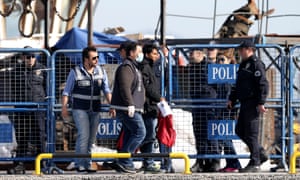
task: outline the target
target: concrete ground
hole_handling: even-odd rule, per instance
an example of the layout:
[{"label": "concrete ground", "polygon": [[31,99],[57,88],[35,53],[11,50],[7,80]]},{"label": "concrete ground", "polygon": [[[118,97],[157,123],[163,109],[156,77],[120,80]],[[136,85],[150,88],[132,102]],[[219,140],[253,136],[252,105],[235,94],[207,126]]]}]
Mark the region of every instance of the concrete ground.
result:
[{"label": "concrete ground", "polygon": [[67,180],[76,180],[80,179],[99,180],[143,180],[187,180],[199,179],[204,180],[210,180],[214,179],[219,180],[250,180],[254,179],[265,180],[293,180],[300,179],[300,174],[296,174],[292,175],[285,172],[277,172],[273,173],[269,172],[251,173],[195,173],[187,175],[182,173],[166,174],[160,173],[162,174],[145,174],[141,173],[135,174],[122,174],[109,170],[107,171],[98,171],[97,173],[89,174],[79,174],[74,171],[69,171],[62,174],[47,174],[39,176],[34,175],[34,171],[27,172],[26,175],[7,175],[5,171],[0,171],[0,180],[16,179],[17,180],[27,180],[44,179]]}]

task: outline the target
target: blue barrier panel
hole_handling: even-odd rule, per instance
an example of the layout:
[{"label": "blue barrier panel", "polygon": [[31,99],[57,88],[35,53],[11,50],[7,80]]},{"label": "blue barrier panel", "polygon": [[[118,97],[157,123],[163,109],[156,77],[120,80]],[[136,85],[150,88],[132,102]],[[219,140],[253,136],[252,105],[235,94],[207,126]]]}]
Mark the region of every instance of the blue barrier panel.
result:
[{"label": "blue barrier panel", "polygon": [[239,139],[239,137],[235,134],[235,130],[236,120],[209,120],[208,123],[208,139],[222,140],[233,139]]},{"label": "blue barrier panel", "polygon": [[[184,149],[189,156],[195,158],[217,158],[228,157],[249,158],[249,154],[245,149],[241,141],[233,134],[234,126],[232,123],[237,119],[239,104],[237,104],[233,110],[228,111],[226,105],[230,90],[234,84],[236,77],[235,73],[238,69],[241,58],[236,50],[237,44],[216,44],[212,45],[203,44],[184,45],[176,45],[169,47],[168,64],[168,74],[169,80],[167,86],[168,96],[168,100],[173,110],[173,115],[177,126],[176,130],[181,133],[176,137],[178,142],[187,142],[183,139],[193,137],[191,144],[185,143],[182,148],[177,142],[172,150]],[[286,94],[287,90],[286,58],[285,54],[280,46],[273,44],[256,44],[256,55],[262,60],[265,65],[267,78],[269,82],[269,94],[265,107],[269,110],[260,117],[260,133],[259,138],[260,142],[269,153],[271,158],[280,159],[282,164],[286,165],[285,154],[287,148],[285,139],[288,138],[286,130],[286,106],[287,98]],[[237,154],[221,154],[222,148],[226,148],[226,143],[216,142],[220,140],[233,140]],[[196,153],[202,149],[200,148],[216,150],[207,154],[203,153]],[[216,141],[206,147],[204,141],[207,139]],[[214,50],[218,51],[217,54]]]}]

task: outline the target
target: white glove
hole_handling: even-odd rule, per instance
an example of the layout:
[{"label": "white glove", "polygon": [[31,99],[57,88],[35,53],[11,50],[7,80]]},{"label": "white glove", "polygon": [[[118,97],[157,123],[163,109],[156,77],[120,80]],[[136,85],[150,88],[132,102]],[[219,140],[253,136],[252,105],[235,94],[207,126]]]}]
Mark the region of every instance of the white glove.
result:
[{"label": "white glove", "polygon": [[128,106],[128,116],[132,118],[133,117],[134,117],[135,110],[135,106]]}]

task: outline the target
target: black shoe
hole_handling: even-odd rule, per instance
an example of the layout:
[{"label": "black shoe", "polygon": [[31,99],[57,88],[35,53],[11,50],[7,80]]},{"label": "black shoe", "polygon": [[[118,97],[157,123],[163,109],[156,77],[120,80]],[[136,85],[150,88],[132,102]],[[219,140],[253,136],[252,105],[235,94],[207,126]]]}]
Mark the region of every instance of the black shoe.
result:
[{"label": "black shoe", "polygon": [[220,168],[220,164],[219,160],[213,159],[209,159],[205,160],[204,172],[219,172]]},{"label": "black shoe", "polygon": [[244,168],[239,170],[239,172],[243,173],[252,172],[259,172],[260,170],[260,166],[258,165],[248,165]]},{"label": "black shoe", "polygon": [[201,172],[205,171],[204,170],[204,167],[203,160],[198,160],[198,158],[194,165],[190,168],[190,171],[194,173]]},{"label": "black shoe", "polygon": [[262,147],[260,150],[260,164],[262,164],[268,160],[268,154]]},{"label": "black shoe", "polygon": [[25,174],[25,167],[23,163],[20,163],[15,166],[15,167],[8,170],[7,169],[7,174]]},{"label": "black shoe", "polygon": [[114,162],[104,162],[103,165],[104,167],[112,169],[117,171],[118,172],[122,172],[122,171],[119,166],[119,164],[118,166],[116,161],[112,161]]},{"label": "black shoe", "polygon": [[117,162],[115,162],[112,166],[114,170],[116,170],[118,172],[129,173],[134,174],[136,173],[136,169],[134,167],[130,167],[124,166],[120,164]]}]

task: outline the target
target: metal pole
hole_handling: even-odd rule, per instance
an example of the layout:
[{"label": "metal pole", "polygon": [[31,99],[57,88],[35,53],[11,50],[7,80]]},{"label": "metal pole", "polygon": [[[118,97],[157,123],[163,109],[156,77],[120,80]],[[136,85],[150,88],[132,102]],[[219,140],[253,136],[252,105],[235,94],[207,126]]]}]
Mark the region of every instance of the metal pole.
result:
[{"label": "metal pole", "polygon": [[[265,34],[267,34],[268,30],[268,24],[269,16],[266,16],[266,20],[265,29]],[[269,9],[269,0],[267,0],[266,4],[267,3],[266,7],[267,5],[266,9],[266,13]]]},{"label": "metal pole", "polygon": [[93,44],[93,37],[92,39],[93,35],[93,16],[92,18],[93,12],[93,7],[92,7],[93,5],[92,0],[89,0],[87,1],[88,5],[88,46],[94,45]]},{"label": "metal pole", "polygon": [[214,38],[215,31],[216,17],[216,12],[217,4],[217,0],[214,0],[214,8],[213,21],[213,25],[212,38]]},{"label": "metal pole", "polygon": [[161,14],[160,19],[161,17],[160,36],[160,45],[162,45],[164,47],[166,45],[165,32],[165,25],[166,9],[166,0],[162,0],[160,1],[161,3],[161,7],[160,5],[161,10]]},{"label": "metal pole", "polygon": [[50,8],[50,2],[51,1],[47,0],[42,1],[44,2],[45,9],[44,14],[45,12],[44,16],[45,15],[44,32],[44,48],[48,50],[49,50],[49,24]]}]

